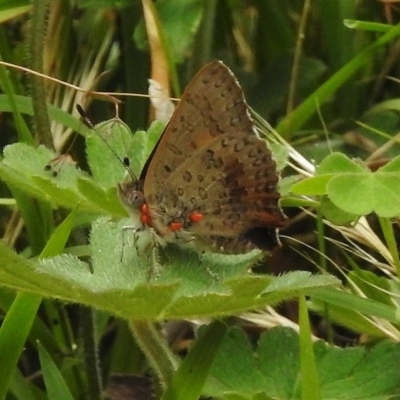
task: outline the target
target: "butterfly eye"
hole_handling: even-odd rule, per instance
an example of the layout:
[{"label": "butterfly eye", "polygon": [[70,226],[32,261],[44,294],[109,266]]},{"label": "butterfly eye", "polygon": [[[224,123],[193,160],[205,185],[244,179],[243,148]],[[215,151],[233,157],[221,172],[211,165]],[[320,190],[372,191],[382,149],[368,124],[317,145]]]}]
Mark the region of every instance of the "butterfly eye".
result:
[{"label": "butterfly eye", "polygon": [[138,186],[138,181],[132,182],[126,182],[118,185],[118,194],[120,199],[122,203],[129,212],[135,211],[142,206],[145,202],[144,194],[143,193]]},{"label": "butterfly eye", "polygon": [[144,196],[142,192],[136,190],[132,192],[129,198],[131,200],[132,204],[138,205],[142,205],[144,202]]}]

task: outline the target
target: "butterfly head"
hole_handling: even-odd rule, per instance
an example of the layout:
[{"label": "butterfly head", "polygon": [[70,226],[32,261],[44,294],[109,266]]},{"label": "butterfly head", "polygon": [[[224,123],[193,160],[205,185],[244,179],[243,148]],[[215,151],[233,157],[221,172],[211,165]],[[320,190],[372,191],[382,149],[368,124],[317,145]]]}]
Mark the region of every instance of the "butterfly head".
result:
[{"label": "butterfly head", "polygon": [[119,184],[118,185],[117,190],[118,196],[122,204],[127,211],[131,215],[136,215],[142,208],[145,204],[145,199],[143,191],[143,185],[142,181],[129,179]]}]

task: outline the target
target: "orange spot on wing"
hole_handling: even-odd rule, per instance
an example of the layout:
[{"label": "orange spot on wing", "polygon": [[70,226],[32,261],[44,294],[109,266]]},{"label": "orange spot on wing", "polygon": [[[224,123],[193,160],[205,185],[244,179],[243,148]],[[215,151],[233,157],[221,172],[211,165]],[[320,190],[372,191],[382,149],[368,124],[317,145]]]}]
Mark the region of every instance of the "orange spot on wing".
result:
[{"label": "orange spot on wing", "polygon": [[204,218],[203,214],[196,212],[195,212],[191,214],[190,215],[189,217],[192,222],[199,222]]},{"label": "orange spot on wing", "polygon": [[178,222],[171,222],[169,225],[170,230],[173,231],[177,231],[181,229],[182,227],[182,223]]}]

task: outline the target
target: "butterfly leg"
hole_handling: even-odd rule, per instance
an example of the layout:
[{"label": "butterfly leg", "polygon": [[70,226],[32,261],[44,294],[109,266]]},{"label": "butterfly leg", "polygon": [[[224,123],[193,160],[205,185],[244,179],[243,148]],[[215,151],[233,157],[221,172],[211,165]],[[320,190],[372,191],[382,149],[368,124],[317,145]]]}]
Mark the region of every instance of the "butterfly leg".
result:
[{"label": "butterfly leg", "polygon": [[131,225],[127,225],[122,227],[122,233],[123,243],[120,262],[124,261],[123,260],[124,252],[125,245],[127,244],[126,237],[126,232],[128,231],[132,231],[133,233],[133,240],[135,248],[136,254],[138,257],[138,261],[139,259],[139,247],[138,243],[140,235],[138,234],[143,231],[144,231],[145,227],[144,225],[143,225],[139,227]]},{"label": "butterfly leg", "polygon": [[[126,242],[125,232],[129,231],[133,231],[133,244],[134,244],[139,268],[141,268],[141,261],[143,261],[143,255],[146,259],[145,261],[146,269],[146,281],[149,282],[154,277],[156,280],[160,274],[161,269],[161,265],[159,262],[158,248],[161,244],[158,239],[158,236],[154,230],[143,225],[139,226],[126,225],[122,227],[123,237],[123,249],[124,249]],[[122,261],[124,254],[122,251],[121,260]]]},{"label": "butterfly leg", "polygon": [[132,225],[126,225],[122,227],[122,244],[121,261],[120,259],[121,263],[124,257],[124,253],[125,245],[128,244],[128,240],[126,240],[126,232],[131,231],[129,232],[133,232],[133,242],[135,246],[136,252],[138,254],[139,254],[139,250],[138,245],[137,243],[139,238],[138,233],[142,231],[144,227],[139,228]]}]

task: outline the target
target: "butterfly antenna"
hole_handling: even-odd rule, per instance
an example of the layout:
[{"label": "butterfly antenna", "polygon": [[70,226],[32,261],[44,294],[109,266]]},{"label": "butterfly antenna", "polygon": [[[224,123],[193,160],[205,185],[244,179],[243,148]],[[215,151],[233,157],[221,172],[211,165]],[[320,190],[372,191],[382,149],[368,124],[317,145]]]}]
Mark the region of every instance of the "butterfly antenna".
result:
[{"label": "butterfly antenna", "polygon": [[[133,172],[130,167],[130,162],[128,157],[125,157],[121,158],[112,147],[97,131],[94,125],[88,117],[86,113],[80,104],[76,104],[76,108],[82,119],[85,124],[91,129],[95,132],[96,132],[98,136],[108,148],[124,167],[127,173],[134,181],[138,180],[136,176]],[[118,109],[118,107],[116,110],[116,116],[119,120]]]}]

